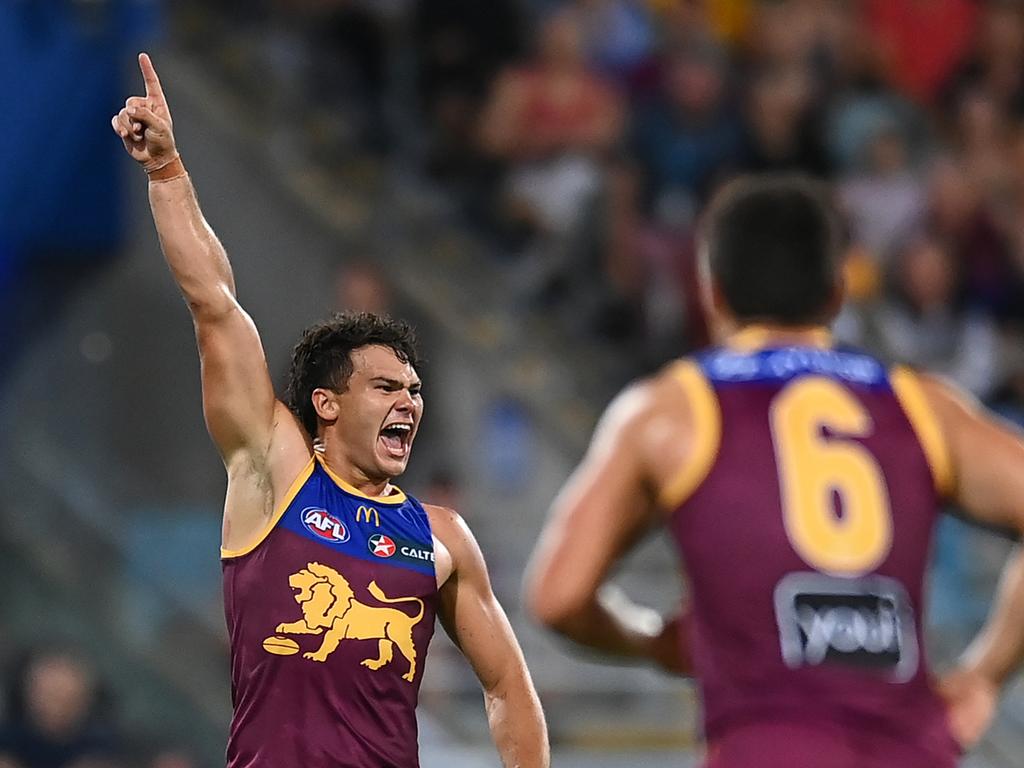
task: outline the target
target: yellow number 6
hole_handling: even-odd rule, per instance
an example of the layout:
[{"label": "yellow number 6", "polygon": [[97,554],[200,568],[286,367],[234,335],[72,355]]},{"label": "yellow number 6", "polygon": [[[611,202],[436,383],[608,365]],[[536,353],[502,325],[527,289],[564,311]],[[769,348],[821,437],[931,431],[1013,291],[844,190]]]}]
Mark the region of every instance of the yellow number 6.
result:
[{"label": "yellow number 6", "polygon": [[[785,528],[793,547],[803,560],[819,571],[842,576],[857,576],[871,571],[883,561],[890,551],[892,539],[892,520],[889,497],[883,473],[871,453],[853,439],[870,435],[874,426],[870,415],[856,398],[834,380],[810,376],[791,383],[776,398],[771,409],[771,426],[779,476]],[[828,438],[822,433],[825,427],[832,433]]]}]

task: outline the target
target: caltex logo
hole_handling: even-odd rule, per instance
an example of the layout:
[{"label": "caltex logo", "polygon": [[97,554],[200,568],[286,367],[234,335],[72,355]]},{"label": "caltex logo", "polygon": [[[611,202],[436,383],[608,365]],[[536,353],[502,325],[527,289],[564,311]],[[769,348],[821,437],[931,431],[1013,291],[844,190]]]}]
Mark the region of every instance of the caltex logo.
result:
[{"label": "caltex logo", "polygon": [[324,540],[334,543],[342,543],[350,539],[350,533],[342,521],[322,508],[310,507],[304,509],[301,514],[301,518],[304,525],[311,533]]},{"label": "caltex logo", "polygon": [[388,558],[394,555],[396,550],[396,544],[391,538],[383,534],[375,534],[368,539],[368,543],[369,551],[374,555],[381,558]]}]

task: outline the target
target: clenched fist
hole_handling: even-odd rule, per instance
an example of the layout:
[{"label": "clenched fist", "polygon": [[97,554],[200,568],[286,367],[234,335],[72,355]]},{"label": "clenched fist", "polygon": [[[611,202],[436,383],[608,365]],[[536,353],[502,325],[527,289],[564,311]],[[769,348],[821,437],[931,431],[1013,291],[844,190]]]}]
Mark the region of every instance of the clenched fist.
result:
[{"label": "clenched fist", "polygon": [[121,138],[127,153],[149,173],[166,167],[178,157],[173,134],[172,118],[156,72],[148,55],[142,52],[138,58],[145,85],[145,97],[133,96],[127,99],[124,108],[111,120],[113,129]]}]

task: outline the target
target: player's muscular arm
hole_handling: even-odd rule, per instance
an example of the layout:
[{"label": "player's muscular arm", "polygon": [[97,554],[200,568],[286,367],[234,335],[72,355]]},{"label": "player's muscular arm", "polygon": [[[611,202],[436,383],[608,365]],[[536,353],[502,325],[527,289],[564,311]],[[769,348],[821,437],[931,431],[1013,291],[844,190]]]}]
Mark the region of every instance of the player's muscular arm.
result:
[{"label": "player's muscular arm", "polygon": [[[987,413],[979,404],[938,380],[924,377],[921,384],[937,418],[947,446],[955,484],[954,499],[972,519],[985,524],[1007,528],[1024,535],[1024,436],[1005,423]],[[1024,661],[1024,550],[1019,548],[1006,564],[990,618],[961,660],[961,668],[946,679],[943,690],[951,701],[951,720],[960,740],[968,746],[982,736],[995,702],[989,700],[985,688],[999,689]]]},{"label": "player's muscular arm", "polygon": [[260,339],[252,321],[237,302],[231,268],[225,250],[203,216],[193,188],[176,149],[171,114],[157,74],[146,53],[138,57],[146,89],[145,96],[128,98],[125,107],[111,121],[128,154],[149,174],[149,198],[164,257],[188,305],[195,327],[201,361],[204,413],[209,431],[228,467],[229,485],[225,524],[225,544],[230,547],[246,543],[250,528],[260,529],[279,489],[287,488],[309,456],[302,430],[286,408],[275,398]]},{"label": "player's muscular arm", "polygon": [[440,588],[439,617],[449,636],[471,664],[483,687],[487,714],[493,738],[505,768],[546,768],[551,764],[545,719],[521,650],[504,611],[493,593],[483,556],[471,532],[459,516],[449,510],[437,507],[428,507],[434,533],[451,555],[452,572]]},{"label": "player's muscular arm", "polygon": [[151,208],[164,256],[192,314],[202,363],[204,410],[209,430],[226,461],[230,462],[239,449],[267,450],[270,440],[275,400],[260,341],[253,322],[236,301],[233,276],[226,252],[202,214],[192,184],[182,165],[175,145],[171,115],[157,74],[145,53],[139,59],[147,95],[129,98],[124,109],[113,119],[114,130],[120,135],[127,151],[150,175],[149,193]]},{"label": "player's muscular arm", "polygon": [[676,674],[689,674],[691,665],[684,648],[685,635],[680,617],[666,622],[655,611],[635,605],[618,592],[603,586],[613,567],[661,518],[657,505],[658,490],[686,457],[689,425],[679,389],[664,377],[629,388],[612,403],[599,425],[586,456],[555,501],[548,522],[529,569],[525,586],[527,607],[538,621],[581,645],[621,658],[650,661]]},{"label": "player's muscular arm", "polygon": [[201,362],[204,413],[210,433],[227,464],[241,451],[250,456],[262,456],[269,452],[275,417],[284,421],[289,417],[276,401],[261,342],[254,323],[235,298],[233,278],[225,250],[203,217],[189,178],[185,176],[171,181],[150,182],[150,203],[165,258],[187,302],[193,318]]}]

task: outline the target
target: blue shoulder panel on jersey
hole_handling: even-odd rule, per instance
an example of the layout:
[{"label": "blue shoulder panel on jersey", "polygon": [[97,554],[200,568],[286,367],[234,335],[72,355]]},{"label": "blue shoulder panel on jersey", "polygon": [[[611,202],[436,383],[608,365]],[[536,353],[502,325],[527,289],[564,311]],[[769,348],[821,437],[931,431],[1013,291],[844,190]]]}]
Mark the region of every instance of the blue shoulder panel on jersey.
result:
[{"label": "blue shoulder panel on jersey", "polygon": [[278,525],[293,533],[356,558],[430,574],[434,574],[434,554],[431,530],[427,513],[418,501],[409,496],[402,504],[380,504],[350,493],[339,487],[318,465],[304,486],[295,497]]}]

